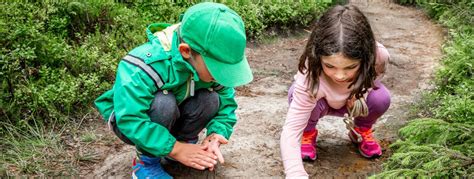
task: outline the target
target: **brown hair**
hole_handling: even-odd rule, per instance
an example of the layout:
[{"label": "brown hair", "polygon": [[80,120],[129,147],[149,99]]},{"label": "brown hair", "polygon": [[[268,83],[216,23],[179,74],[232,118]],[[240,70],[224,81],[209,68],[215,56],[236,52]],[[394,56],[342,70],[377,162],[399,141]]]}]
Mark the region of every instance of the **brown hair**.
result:
[{"label": "brown hair", "polygon": [[314,93],[315,87],[319,82],[319,77],[322,72],[321,56],[328,56],[340,53],[346,57],[360,61],[360,67],[355,78],[349,86],[350,89],[354,85],[354,89],[351,93],[351,97],[361,98],[365,92],[370,88],[374,87],[374,81],[376,77],[375,68],[376,48],[376,44],[372,30],[368,21],[364,14],[355,6],[351,5],[342,6],[338,5],[326,11],[316,23],[309,38],[305,49],[299,60],[298,70],[304,74],[306,70],[308,84],[312,93]]}]

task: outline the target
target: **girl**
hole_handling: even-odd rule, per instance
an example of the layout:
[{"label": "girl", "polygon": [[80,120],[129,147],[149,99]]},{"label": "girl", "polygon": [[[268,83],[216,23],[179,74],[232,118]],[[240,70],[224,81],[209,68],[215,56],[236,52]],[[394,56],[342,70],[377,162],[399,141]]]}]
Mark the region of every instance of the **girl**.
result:
[{"label": "girl", "polygon": [[381,156],[381,147],[373,137],[371,128],[376,121],[388,108],[390,104],[390,94],[380,80],[388,63],[389,55],[386,49],[375,41],[373,33],[367,19],[359,9],[352,5],[336,6],[326,12],[317,22],[311,34],[303,54],[300,58],[298,72],[295,76],[295,81],[288,92],[289,106],[288,112],[281,136],[281,148],[283,163],[287,177],[308,177],[303,166],[302,159],[316,160],[316,140],[318,131],[315,127],[319,119],[326,115],[343,116],[347,114],[353,115],[346,118],[355,117],[349,135],[350,139],[357,144],[360,154],[368,158]]}]

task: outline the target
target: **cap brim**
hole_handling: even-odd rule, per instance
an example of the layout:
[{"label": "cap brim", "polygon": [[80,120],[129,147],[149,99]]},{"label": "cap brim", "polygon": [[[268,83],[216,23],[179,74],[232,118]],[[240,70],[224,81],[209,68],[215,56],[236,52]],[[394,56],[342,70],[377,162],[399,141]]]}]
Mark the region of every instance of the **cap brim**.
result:
[{"label": "cap brim", "polygon": [[243,58],[239,63],[233,64],[222,63],[210,57],[206,56],[202,56],[207,67],[210,73],[217,82],[222,85],[228,87],[234,87],[244,85],[249,83],[253,80],[253,76],[249,65],[247,60],[245,56]]}]

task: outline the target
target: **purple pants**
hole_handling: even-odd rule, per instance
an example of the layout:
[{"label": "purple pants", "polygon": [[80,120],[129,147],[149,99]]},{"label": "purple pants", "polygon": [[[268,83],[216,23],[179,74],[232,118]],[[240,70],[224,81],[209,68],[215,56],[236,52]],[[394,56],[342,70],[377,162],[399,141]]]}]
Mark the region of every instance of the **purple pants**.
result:
[{"label": "purple pants", "polygon": [[[369,113],[367,117],[355,117],[355,125],[358,127],[368,128],[372,128],[372,126],[377,120],[380,117],[387,111],[390,105],[391,100],[389,91],[383,84],[376,80],[375,84],[378,88],[378,89],[370,91],[367,97],[367,105],[369,109]],[[314,129],[319,119],[327,115],[343,117],[346,112],[347,114],[347,107],[345,106],[339,109],[335,109],[330,107],[327,102],[325,98],[321,98],[323,99],[318,100],[316,105],[311,114],[310,118],[306,127],[304,131],[309,131]],[[292,96],[294,89],[294,85],[292,85],[288,92],[288,100],[290,104],[292,100]]]}]

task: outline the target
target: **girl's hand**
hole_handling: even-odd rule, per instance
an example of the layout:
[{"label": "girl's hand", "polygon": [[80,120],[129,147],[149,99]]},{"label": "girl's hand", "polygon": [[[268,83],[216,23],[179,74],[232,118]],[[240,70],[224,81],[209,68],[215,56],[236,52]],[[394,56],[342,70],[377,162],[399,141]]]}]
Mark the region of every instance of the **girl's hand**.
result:
[{"label": "girl's hand", "polygon": [[212,170],[217,163],[217,156],[211,152],[206,150],[206,148],[207,147],[196,144],[191,144],[176,142],[174,146],[172,151],[170,152],[169,156],[183,164],[189,167],[191,167],[199,170],[203,170],[207,168],[212,168]]},{"label": "girl's hand", "polygon": [[[207,151],[212,153],[216,155],[220,163],[224,163],[224,159],[219,147],[220,147],[221,144],[226,144],[229,142],[221,135],[213,133],[205,138],[202,143],[202,146],[206,148]],[[214,167],[210,167],[209,170],[212,171],[214,170]]]}]

